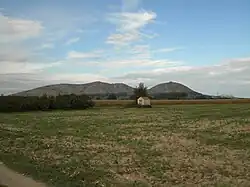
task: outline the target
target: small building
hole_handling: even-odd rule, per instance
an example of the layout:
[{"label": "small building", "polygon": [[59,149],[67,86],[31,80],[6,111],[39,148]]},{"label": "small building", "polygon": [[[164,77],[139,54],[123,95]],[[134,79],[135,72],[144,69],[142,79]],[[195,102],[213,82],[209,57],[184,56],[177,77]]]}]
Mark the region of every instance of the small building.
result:
[{"label": "small building", "polygon": [[137,100],[137,104],[140,106],[151,106],[151,103],[149,98],[147,97],[139,97]]}]

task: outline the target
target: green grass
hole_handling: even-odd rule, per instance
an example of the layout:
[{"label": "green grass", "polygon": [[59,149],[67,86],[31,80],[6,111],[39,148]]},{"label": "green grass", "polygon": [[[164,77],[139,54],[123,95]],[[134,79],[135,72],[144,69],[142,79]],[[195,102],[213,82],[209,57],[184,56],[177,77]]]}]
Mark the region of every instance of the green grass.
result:
[{"label": "green grass", "polygon": [[198,184],[202,186],[250,186],[250,104],[229,104],[227,105],[191,105],[165,106],[142,109],[134,108],[135,109],[106,108],[92,109],[84,111],[64,111],[0,114],[0,159],[11,168],[45,182],[50,185],[67,187],[88,186],[186,186],[193,186]]}]

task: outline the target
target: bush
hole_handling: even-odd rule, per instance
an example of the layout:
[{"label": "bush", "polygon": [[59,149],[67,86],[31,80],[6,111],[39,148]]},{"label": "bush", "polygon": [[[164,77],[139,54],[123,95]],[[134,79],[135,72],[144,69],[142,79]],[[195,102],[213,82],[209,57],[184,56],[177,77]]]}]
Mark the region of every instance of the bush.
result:
[{"label": "bush", "polygon": [[138,105],[139,108],[152,108],[152,105]]},{"label": "bush", "polygon": [[117,96],[114,94],[112,93],[108,95],[107,99],[110,100],[117,100]]},{"label": "bush", "polygon": [[0,112],[15,112],[28,111],[32,111],[41,110],[41,111],[57,109],[86,109],[94,106],[94,102],[86,95],[75,95],[71,94],[73,95],[61,95],[54,97],[48,97],[45,95],[41,97],[37,97],[31,96],[33,97],[12,96],[0,96]]}]

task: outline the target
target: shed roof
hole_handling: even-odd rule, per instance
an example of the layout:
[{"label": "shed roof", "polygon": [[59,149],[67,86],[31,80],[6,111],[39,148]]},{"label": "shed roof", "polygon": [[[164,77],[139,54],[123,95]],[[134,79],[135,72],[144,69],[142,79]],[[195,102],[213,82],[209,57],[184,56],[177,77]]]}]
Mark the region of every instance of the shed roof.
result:
[{"label": "shed roof", "polygon": [[137,99],[141,98],[145,100],[149,100],[149,97],[140,97]]}]

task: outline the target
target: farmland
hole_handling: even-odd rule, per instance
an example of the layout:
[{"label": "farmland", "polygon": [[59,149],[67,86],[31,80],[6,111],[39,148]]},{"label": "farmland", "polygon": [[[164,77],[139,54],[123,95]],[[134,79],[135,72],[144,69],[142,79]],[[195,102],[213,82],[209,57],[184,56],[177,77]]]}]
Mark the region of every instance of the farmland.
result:
[{"label": "farmland", "polygon": [[81,111],[61,111],[0,114],[0,160],[11,168],[45,182],[50,185],[59,186],[158,186],[192,186],[196,185],[205,186],[250,186],[250,104],[228,104],[224,105],[214,104],[199,105],[160,105],[145,109],[109,107],[102,107]]},{"label": "farmland", "polygon": [[[197,104],[201,105],[202,104],[250,104],[250,99],[214,99],[210,100],[206,99],[208,100],[151,100],[152,105],[180,105]],[[135,102],[132,100],[94,100],[94,101],[96,104],[96,106],[101,106],[99,107],[106,106],[104,107],[111,106],[125,106],[129,104]]]}]

